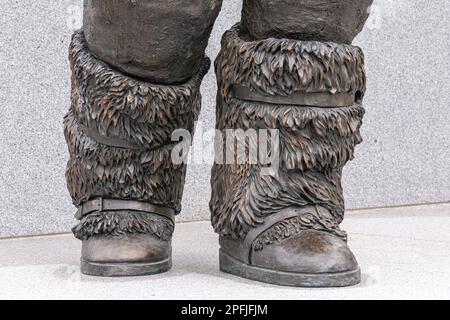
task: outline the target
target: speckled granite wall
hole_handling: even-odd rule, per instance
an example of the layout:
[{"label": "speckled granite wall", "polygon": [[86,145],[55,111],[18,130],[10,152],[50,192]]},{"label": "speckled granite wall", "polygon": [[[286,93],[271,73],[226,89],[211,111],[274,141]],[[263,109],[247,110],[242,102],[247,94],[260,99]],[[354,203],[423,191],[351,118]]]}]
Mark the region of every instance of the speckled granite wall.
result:
[{"label": "speckled granite wall", "polygon": [[[370,86],[366,98],[367,115],[363,132],[365,143],[357,149],[357,159],[346,167],[344,183],[348,208],[360,208],[450,201],[450,21],[450,2],[446,0],[377,0],[373,8],[373,15],[366,28],[355,42],[365,49]],[[0,0],[1,11],[0,22],[0,153],[0,237],[66,232],[74,223],[71,202],[65,187],[64,174],[65,163],[68,157],[62,131],[62,118],[69,105],[69,76],[67,52],[71,31],[79,22],[82,0],[24,0],[18,1]],[[208,219],[209,181],[209,164],[191,166],[187,180],[182,220]],[[208,52],[214,58],[219,50],[221,34],[240,18],[240,0],[225,0],[223,10],[217,22]],[[214,126],[215,77],[211,71],[203,86],[204,103],[201,118],[204,131]]]}]

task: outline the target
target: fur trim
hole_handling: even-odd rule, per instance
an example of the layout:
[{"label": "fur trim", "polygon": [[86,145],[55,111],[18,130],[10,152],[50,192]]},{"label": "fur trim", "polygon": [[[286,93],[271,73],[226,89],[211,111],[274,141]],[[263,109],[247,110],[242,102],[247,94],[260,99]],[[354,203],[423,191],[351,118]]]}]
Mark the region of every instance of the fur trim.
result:
[{"label": "fur trim", "polygon": [[72,230],[76,238],[80,240],[87,240],[94,236],[108,236],[119,237],[128,234],[151,234],[163,241],[168,241],[171,239],[174,229],[173,223],[167,219],[154,214],[143,213],[131,211],[125,211],[121,212],[105,212],[93,214],[84,217],[80,223],[75,227]]},{"label": "fur trim", "polygon": [[237,24],[224,34],[222,41],[222,49],[215,63],[219,83],[220,93],[226,99],[231,98],[231,85],[243,85],[260,94],[286,96],[298,91],[306,92],[353,93],[359,92],[363,97],[366,87],[366,76],[364,66],[364,54],[359,47],[331,42],[303,41],[271,38],[257,41],[245,41],[239,37],[239,24]]},{"label": "fur trim", "polygon": [[178,85],[159,85],[138,80],[127,76],[115,70],[97,58],[90,52],[82,31],[78,31],[73,35],[69,53],[73,77],[73,93],[72,108],[80,123],[106,137],[118,137],[131,142],[144,148],[156,148],[170,141],[173,130],[180,129],[193,130],[193,124],[199,116],[201,102],[200,87],[203,78],[210,66],[210,60],[205,58],[200,70],[194,77],[184,84]]}]

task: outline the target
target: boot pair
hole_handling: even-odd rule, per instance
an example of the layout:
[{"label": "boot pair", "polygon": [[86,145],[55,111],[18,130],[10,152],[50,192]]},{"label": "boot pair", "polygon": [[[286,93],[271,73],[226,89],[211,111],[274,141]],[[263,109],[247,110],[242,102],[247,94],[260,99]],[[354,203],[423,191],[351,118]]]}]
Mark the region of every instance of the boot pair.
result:
[{"label": "boot pair", "polygon": [[[343,166],[354,157],[354,147],[362,141],[359,131],[364,113],[362,102],[366,87],[363,52],[350,44],[363,25],[368,14],[355,15],[337,38],[333,18],[328,26],[321,28],[311,22],[300,24],[288,19],[276,29],[271,23],[264,24],[264,12],[276,17],[284,10],[287,15],[295,4],[289,0],[275,12],[271,1],[262,1],[266,6],[252,6],[252,0],[244,2],[242,25],[238,23],[223,35],[221,51],[215,63],[218,85],[216,129],[221,138],[233,133],[232,139],[217,139],[216,153],[231,161],[217,161],[212,170],[212,193],[210,205],[213,227],[220,237],[220,267],[222,271],[246,278],[279,285],[317,287],[354,285],[360,282],[360,271],[357,261],[347,245],[347,236],[339,227],[345,213],[341,179]],[[174,217],[180,212],[186,169],[186,163],[173,160],[180,141],[173,141],[173,132],[181,129],[193,134],[201,103],[200,85],[211,63],[203,55],[213,23],[220,9],[221,1],[193,1],[192,8],[179,9],[167,21],[168,13],[177,6],[158,7],[152,23],[174,27],[146,29],[132,24],[143,19],[130,19],[154,4],[150,1],[138,1],[130,8],[126,2],[111,1],[111,5],[91,0],[85,6],[85,27],[73,36],[69,54],[72,71],[72,97],[70,110],[65,119],[65,134],[70,154],[66,175],[69,191],[78,210],[76,217],[81,221],[72,231],[82,243],[81,271],[85,274],[99,276],[131,276],[161,273],[171,269],[171,240],[174,229]],[[189,20],[194,13],[198,15],[198,30],[184,28],[173,21],[174,16]],[[273,142],[268,153],[269,163],[260,157],[259,149],[268,145],[267,136]],[[344,1],[335,14],[347,13],[350,4]],[[129,22],[114,28],[114,16]],[[168,31],[179,35],[169,41]],[[240,145],[243,149],[242,157],[235,154]],[[186,43],[175,51],[176,42]],[[160,51],[168,53],[161,59]]]}]

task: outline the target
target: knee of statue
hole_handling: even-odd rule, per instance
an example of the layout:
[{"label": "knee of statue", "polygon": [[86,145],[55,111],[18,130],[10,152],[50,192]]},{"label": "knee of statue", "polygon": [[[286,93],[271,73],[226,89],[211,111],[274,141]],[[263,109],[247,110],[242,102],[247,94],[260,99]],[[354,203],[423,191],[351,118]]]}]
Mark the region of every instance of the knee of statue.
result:
[{"label": "knee of statue", "polygon": [[156,83],[172,84],[185,82],[195,74],[201,66],[202,61],[212,28],[221,8],[222,0],[84,0],[84,24],[83,28],[90,50],[102,60],[123,72]]},{"label": "knee of statue", "polygon": [[329,41],[341,43],[350,44],[353,40],[361,31],[370,13],[370,6],[374,0],[343,0],[335,1],[313,0],[244,0],[243,5],[243,9],[241,31],[241,36],[253,39],[265,39],[270,37],[281,38],[288,38],[300,40],[306,40]]}]

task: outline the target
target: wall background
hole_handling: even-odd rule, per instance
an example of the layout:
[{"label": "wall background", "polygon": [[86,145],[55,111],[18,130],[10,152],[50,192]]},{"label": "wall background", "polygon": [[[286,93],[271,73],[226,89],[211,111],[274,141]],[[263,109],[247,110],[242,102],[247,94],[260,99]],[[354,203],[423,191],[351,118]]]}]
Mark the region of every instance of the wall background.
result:
[{"label": "wall background", "polygon": [[[450,19],[450,2],[446,0],[379,0],[374,3],[372,17],[365,29],[354,42],[365,49],[369,81],[365,103],[367,110],[363,132],[365,143],[357,149],[357,159],[346,167],[344,181],[348,208],[364,208],[450,201]],[[0,237],[5,237],[66,232],[76,222],[73,218],[74,209],[65,187],[64,170],[68,156],[63,136],[62,119],[69,105],[69,76],[67,50],[72,29],[78,24],[82,6],[82,0],[0,0],[0,141]],[[184,200],[184,211],[179,220],[208,220],[209,182],[210,164],[190,166]],[[209,57],[216,57],[222,33],[240,19],[240,0],[224,0],[224,6],[215,28],[208,51]],[[203,109],[200,120],[204,130],[214,127],[215,78],[211,70],[203,85]]]}]

